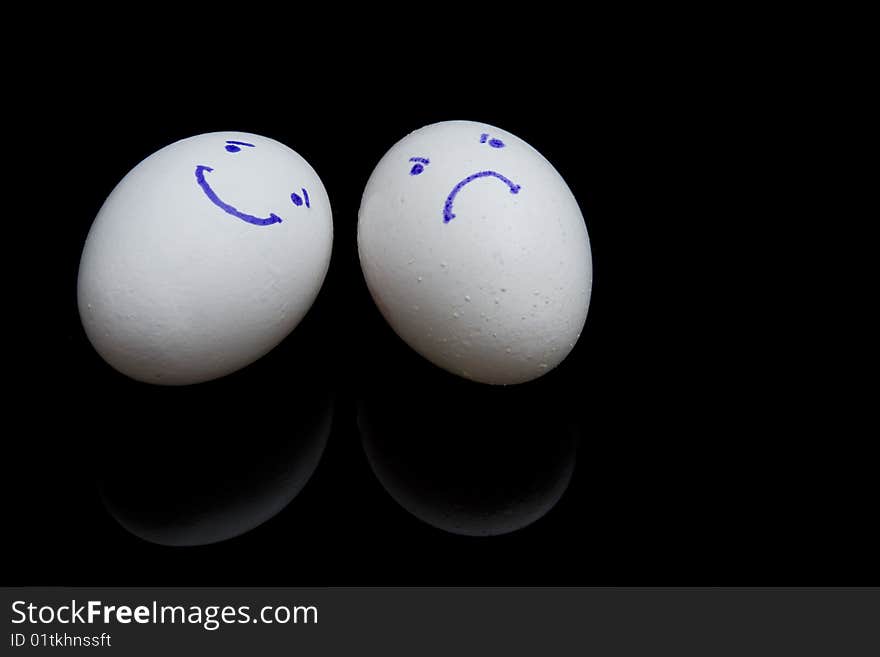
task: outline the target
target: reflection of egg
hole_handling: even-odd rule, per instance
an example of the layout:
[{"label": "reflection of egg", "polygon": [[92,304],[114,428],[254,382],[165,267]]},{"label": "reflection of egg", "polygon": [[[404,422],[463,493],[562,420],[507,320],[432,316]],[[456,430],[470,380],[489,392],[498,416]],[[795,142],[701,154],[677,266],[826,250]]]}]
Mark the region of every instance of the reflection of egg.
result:
[{"label": "reflection of egg", "polygon": [[78,286],[79,311],[87,336],[100,355],[117,370],[137,380],[161,384],[192,384],[220,377],[248,365],[272,349],[301,321],[317,295],[329,265],[332,242],[332,223],[329,199],[317,174],[301,156],[276,141],[249,133],[209,133],[176,142],[151,155],[127,174],[108,197],[92,225],[81,258]]},{"label": "reflection of egg", "polygon": [[[301,492],[317,468],[330,434],[332,403],[322,392],[282,389],[273,392],[287,400],[282,411],[255,414],[250,406],[236,407],[231,399],[218,398],[216,392],[196,400],[187,397],[186,404],[173,405],[176,430],[168,432],[164,413],[145,416],[138,403],[130,404],[141,411],[141,425],[151,437],[149,448],[124,441],[114,441],[107,450],[100,486],[107,511],[129,532],[149,542],[172,546],[204,545],[226,540],[254,529],[282,511]],[[217,448],[219,435],[248,436],[235,450]],[[205,421],[219,406],[224,409],[221,417]]]},{"label": "reflection of egg", "polygon": [[438,366],[469,379],[492,384],[514,384],[537,378],[559,364],[570,353],[585,323],[591,290],[592,262],[587,231],[578,204],[560,174],[537,151],[513,135],[484,124],[455,120],[416,130],[392,147],[375,168],[364,192],[359,215],[358,240],[361,265],[372,296],[389,324],[411,347]]},{"label": "reflection of egg", "polygon": [[558,391],[538,395],[532,390],[498,396],[496,388],[480,387],[431,386],[430,381],[402,377],[405,383],[389,389],[367,389],[356,416],[365,452],[373,472],[390,496],[402,507],[422,521],[450,533],[472,536],[494,536],[520,530],[545,516],[560,501],[574,473],[577,435],[567,417],[568,411]]}]

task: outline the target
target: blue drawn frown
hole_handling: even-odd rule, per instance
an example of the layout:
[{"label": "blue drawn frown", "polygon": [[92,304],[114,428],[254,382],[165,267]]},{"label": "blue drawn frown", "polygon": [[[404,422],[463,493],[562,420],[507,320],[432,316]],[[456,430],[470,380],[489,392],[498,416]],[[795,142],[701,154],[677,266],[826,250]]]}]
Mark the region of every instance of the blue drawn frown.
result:
[{"label": "blue drawn frown", "polygon": [[[522,186],[514,183],[502,174],[489,170],[485,170],[469,175],[454,186],[447,198],[444,205],[443,218],[444,223],[448,223],[457,216],[453,213],[453,203],[459,192],[469,183],[482,177],[495,177],[508,186],[511,194],[518,194]],[[419,175],[430,162],[427,158],[413,157],[408,160],[415,163],[409,172],[411,176]],[[487,142],[493,148],[504,148],[505,144],[500,139],[492,139]],[[486,132],[480,135],[480,143],[486,143],[489,136]]]},{"label": "blue drawn frown", "polygon": [[456,195],[468,184],[477,179],[490,176],[499,179],[509,187],[511,194],[515,194],[519,193],[521,186],[514,183],[506,177],[494,171],[486,170],[469,175],[461,181],[452,189],[445,202],[443,216],[444,223],[448,223],[457,216],[452,212],[453,205]]},{"label": "blue drawn frown", "polygon": [[[202,189],[209,200],[227,213],[253,225],[264,226],[282,222],[282,218],[273,213],[264,218],[244,213],[224,202],[218,197],[205,178],[205,172],[212,172],[214,168],[203,165],[197,165],[195,169],[195,176],[198,184]],[[227,140],[225,148],[229,153],[236,153],[241,151],[241,146],[256,148],[253,144],[239,141]],[[306,207],[310,208],[308,192],[302,187],[303,197],[301,197],[295,192],[291,194],[291,199],[295,206],[302,206],[304,198]]]}]

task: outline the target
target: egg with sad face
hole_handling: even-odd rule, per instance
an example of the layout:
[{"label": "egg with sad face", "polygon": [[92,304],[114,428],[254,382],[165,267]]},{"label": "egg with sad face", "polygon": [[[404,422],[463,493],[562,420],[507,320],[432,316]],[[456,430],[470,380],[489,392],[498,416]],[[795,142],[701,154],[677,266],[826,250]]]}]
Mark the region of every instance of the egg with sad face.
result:
[{"label": "egg with sad face", "polygon": [[192,384],[224,376],[247,365],[266,354],[294,329],[310,308],[321,287],[328,268],[332,244],[332,222],[329,199],[318,175],[300,155],[277,141],[249,133],[227,132],[198,135],[172,144],[151,155],[129,172],[109,195],[93,223],[83,248],[78,279],[78,300],[80,315],[87,337],[103,359],[126,376],[150,383],[172,385]]},{"label": "egg with sad face", "polygon": [[464,378],[491,384],[515,384],[538,378],[558,365],[571,352],[584,326],[591,294],[592,260],[586,226],[578,204],[563,178],[545,158],[518,137],[490,125],[465,121],[452,121],[431,125],[415,131],[394,145],[376,166],[365,188],[359,213],[358,243],[361,265],[370,293],[385,319],[405,342],[433,363]]}]

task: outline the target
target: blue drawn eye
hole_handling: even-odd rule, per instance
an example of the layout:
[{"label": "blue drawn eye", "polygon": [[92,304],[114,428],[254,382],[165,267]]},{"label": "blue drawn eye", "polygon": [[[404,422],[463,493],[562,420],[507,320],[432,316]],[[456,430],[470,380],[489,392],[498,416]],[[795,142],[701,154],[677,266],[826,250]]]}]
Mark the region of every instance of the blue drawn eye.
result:
[{"label": "blue drawn eye", "polygon": [[[488,141],[489,145],[494,148],[503,148],[505,145],[500,139],[494,138]],[[480,139],[480,144],[486,143],[489,136],[488,133],[482,133]]]},{"label": "blue drawn eye", "polygon": [[424,171],[424,167],[430,163],[427,158],[416,157],[412,157],[409,161],[415,163],[410,171],[410,176],[415,176],[420,174]]},{"label": "blue drawn eye", "polygon": [[227,140],[225,148],[228,152],[233,153],[239,152],[241,150],[240,146],[247,146],[252,148],[256,147],[254,145],[249,143],[238,141],[231,140]]},{"label": "blue drawn eye", "polygon": [[291,193],[291,200],[295,206],[302,206],[304,201],[307,208],[310,208],[310,203],[308,193],[305,188],[300,188],[303,194],[302,198],[298,193]]}]

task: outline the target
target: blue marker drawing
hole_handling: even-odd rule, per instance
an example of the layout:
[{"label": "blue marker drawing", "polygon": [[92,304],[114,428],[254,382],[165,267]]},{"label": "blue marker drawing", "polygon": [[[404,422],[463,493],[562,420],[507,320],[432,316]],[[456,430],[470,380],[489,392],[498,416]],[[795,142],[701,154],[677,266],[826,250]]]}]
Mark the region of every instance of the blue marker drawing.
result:
[{"label": "blue marker drawing", "polygon": [[[198,184],[211,202],[229,214],[254,225],[264,226],[283,222],[282,218],[271,212],[268,217],[263,218],[241,212],[234,207],[222,201],[213,190],[205,178],[205,172],[212,172],[213,168],[203,165],[196,165],[195,176]],[[229,152],[233,153],[241,151],[240,145],[255,148],[254,144],[232,140],[227,140],[225,149]],[[294,192],[290,195],[293,204],[300,207],[303,203],[303,198]],[[305,188],[301,188],[304,195],[306,208],[310,208],[310,204],[308,194]]]},{"label": "blue marker drawing", "polygon": [[430,162],[427,158],[417,157],[413,157],[408,160],[415,163],[411,169],[410,174],[412,176],[418,175],[424,171],[424,166],[430,164]]},{"label": "blue marker drawing", "polygon": [[[500,139],[494,138],[488,141],[489,145],[494,148],[503,148],[505,145]],[[480,144],[486,143],[489,136],[488,133],[482,133],[480,137]]]},{"label": "blue marker drawing", "polygon": [[256,147],[252,144],[248,143],[239,141],[231,140],[227,140],[227,146],[225,147],[227,151],[232,153],[237,152],[241,150],[240,146]]},{"label": "blue marker drawing", "polygon": [[291,199],[295,206],[302,206],[304,201],[307,208],[310,208],[310,206],[308,194],[305,188],[300,188],[303,193],[303,197],[296,193],[295,192],[291,194]]},{"label": "blue marker drawing", "polygon": [[454,187],[448,196],[445,203],[443,216],[444,224],[449,222],[457,216],[452,212],[452,208],[455,198],[464,186],[473,181],[480,178],[489,176],[497,178],[503,182],[509,187],[512,194],[518,194],[522,186],[514,184],[511,180],[496,172],[487,170],[475,173],[465,178]]},{"label": "blue marker drawing", "polygon": [[197,165],[195,171],[196,180],[208,198],[213,203],[226,212],[242,220],[255,225],[264,226],[282,222],[281,218],[273,213],[266,218],[261,218],[241,212],[232,206],[223,202],[216,194],[205,179],[204,173],[213,171],[213,168],[202,165]]}]

